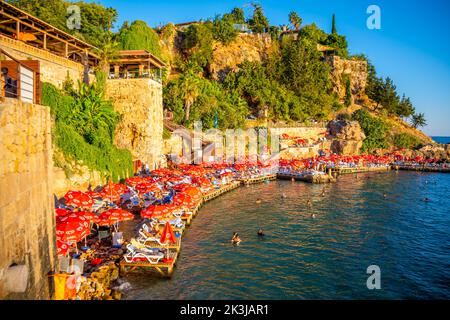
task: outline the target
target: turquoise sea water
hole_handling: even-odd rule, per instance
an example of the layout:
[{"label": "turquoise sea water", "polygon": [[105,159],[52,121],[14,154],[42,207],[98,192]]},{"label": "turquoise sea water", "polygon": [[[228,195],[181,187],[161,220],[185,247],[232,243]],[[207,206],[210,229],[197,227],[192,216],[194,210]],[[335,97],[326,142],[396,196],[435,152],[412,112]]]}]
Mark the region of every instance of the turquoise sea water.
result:
[{"label": "turquoise sea water", "polygon": [[450,137],[445,137],[441,136],[439,137],[432,137],[433,140],[438,143],[445,144],[449,144],[450,142]]},{"label": "turquoise sea water", "polygon": [[[126,279],[134,287],[125,295],[125,299],[421,299],[450,298],[450,175],[407,172],[342,176],[337,183],[325,187],[325,196],[321,196],[324,186],[285,181],[280,181],[240,188],[206,204],[185,233],[180,257],[172,279],[156,279],[144,273],[129,274]],[[369,265],[378,265],[381,270],[381,290],[368,290],[366,284],[367,277],[366,270]],[[243,240],[240,246],[232,246],[229,241],[234,230],[238,232]],[[259,239],[256,234],[260,226],[266,233],[265,239]],[[306,199],[313,199],[312,210],[306,207]],[[259,205],[254,202],[258,198],[264,200]],[[431,202],[421,201],[427,196]],[[282,199],[282,192],[288,197]],[[315,212],[316,218],[310,216]]]}]

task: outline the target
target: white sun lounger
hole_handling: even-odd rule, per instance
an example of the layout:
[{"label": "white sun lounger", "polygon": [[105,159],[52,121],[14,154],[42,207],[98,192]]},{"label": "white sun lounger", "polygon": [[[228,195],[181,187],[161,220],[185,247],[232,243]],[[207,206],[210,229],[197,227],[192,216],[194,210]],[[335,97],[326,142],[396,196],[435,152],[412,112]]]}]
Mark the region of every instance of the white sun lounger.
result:
[{"label": "white sun lounger", "polygon": [[137,262],[136,259],[142,260],[140,259],[144,258],[147,261],[152,264],[157,264],[163,257],[164,259],[164,254],[161,252],[154,250],[149,249],[147,250],[142,249],[138,249],[130,243],[127,247],[128,251],[126,255],[124,255],[124,260],[128,263]]}]

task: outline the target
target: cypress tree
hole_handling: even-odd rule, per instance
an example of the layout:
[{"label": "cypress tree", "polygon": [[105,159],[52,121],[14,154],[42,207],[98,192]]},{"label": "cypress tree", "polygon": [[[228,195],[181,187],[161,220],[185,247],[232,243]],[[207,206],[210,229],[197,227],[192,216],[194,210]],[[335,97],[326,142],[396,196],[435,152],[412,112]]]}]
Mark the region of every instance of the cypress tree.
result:
[{"label": "cypress tree", "polygon": [[337,34],[336,23],[336,19],[335,14],[333,14],[332,19],[332,34]]}]

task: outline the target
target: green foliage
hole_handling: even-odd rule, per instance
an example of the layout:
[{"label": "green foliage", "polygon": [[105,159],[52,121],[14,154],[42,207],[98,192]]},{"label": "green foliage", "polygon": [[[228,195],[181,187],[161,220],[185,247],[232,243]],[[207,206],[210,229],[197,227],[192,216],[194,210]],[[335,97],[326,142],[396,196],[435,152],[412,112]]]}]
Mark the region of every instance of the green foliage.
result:
[{"label": "green foliage", "polygon": [[302,19],[295,11],[291,11],[289,15],[289,20],[294,29],[296,30],[300,29],[301,23],[302,23]]},{"label": "green foliage", "polygon": [[340,57],[347,58],[348,56],[348,46],[347,42],[346,37],[342,35],[338,35],[337,33],[333,33],[329,35],[328,36],[326,40],[325,40],[323,44],[327,45],[336,49],[337,53]]},{"label": "green foliage", "polygon": [[395,112],[398,115],[402,117],[407,117],[405,118],[412,116],[415,112],[415,108],[414,108],[410,99],[404,95],[403,94],[402,98],[398,104],[396,109]]},{"label": "green foliage", "polygon": [[124,25],[118,35],[118,40],[120,44],[120,49],[125,50],[147,50],[156,56],[161,57],[161,49],[159,43],[159,37],[157,33],[150,27],[144,21],[136,20],[128,27]]},{"label": "green foliage", "polygon": [[214,127],[214,120],[217,115],[219,128],[235,128],[242,127],[248,112],[248,107],[246,101],[234,90],[226,90],[220,83],[203,78],[197,73],[195,67],[190,67],[177,79],[169,82],[165,87],[163,92],[164,96],[165,107],[174,112],[174,121],[188,126],[197,121],[201,121],[205,129]]},{"label": "green foliage", "polygon": [[395,147],[402,149],[404,148],[407,149],[413,149],[418,147],[422,145],[422,144],[421,140],[417,137],[413,135],[406,133],[399,133],[401,134],[396,134],[393,139],[393,143]]},{"label": "green foliage", "polygon": [[211,60],[213,52],[213,48],[212,46],[214,39],[212,28],[212,23],[206,22],[207,23],[200,24],[190,25],[186,31],[184,36],[184,40],[182,46],[183,51],[188,60],[196,64],[200,67],[203,68],[207,66]]},{"label": "green foliage", "polygon": [[362,150],[364,152],[372,152],[377,149],[383,149],[388,148],[389,144],[387,138],[388,128],[385,122],[379,118],[372,116],[367,110],[363,109],[359,109],[352,114],[352,119],[358,121],[360,125],[366,136],[366,137],[363,143]]},{"label": "green foliage", "polygon": [[414,128],[423,127],[427,125],[426,119],[424,114],[423,113],[420,113],[412,115],[411,124],[412,124]]},{"label": "green foliage", "polygon": [[57,148],[61,150],[68,159],[79,161],[91,168],[109,176],[116,181],[120,178],[132,174],[132,158],[129,151],[116,148],[113,143],[115,128],[119,120],[119,115],[113,111],[112,102],[104,100],[102,82],[89,86],[83,83],[78,83],[79,91],[72,90],[70,95],[66,94],[50,84],[43,83],[42,93],[43,91],[42,103],[50,107],[51,112],[55,119],[54,142]]},{"label": "green foliage", "polygon": [[264,14],[263,10],[261,6],[257,4],[253,4],[254,9],[252,18],[248,21],[249,26],[251,30],[255,33],[264,33],[269,27],[269,22],[267,18]]},{"label": "green foliage", "polygon": [[233,41],[236,37],[238,33],[234,26],[233,19],[231,15],[227,14],[222,17],[218,16],[214,19],[212,29],[213,35],[215,40],[222,42],[224,45],[228,44]]},{"label": "green foliage", "polygon": [[345,86],[345,100],[344,105],[347,107],[349,107],[352,103],[351,83],[351,82],[348,74],[343,74],[343,78]]},{"label": "green foliage", "polygon": [[334,13],[332,16],[332,29],[331,34],[337,35],[336,21],[336,17]]},{"label": "green foliage", "polygon": [[232,22],[236,24],[244,24],[245,22],[245,18],[244,11],[240,8],[235,7],[231,12],[230,15],[232,19]]}]

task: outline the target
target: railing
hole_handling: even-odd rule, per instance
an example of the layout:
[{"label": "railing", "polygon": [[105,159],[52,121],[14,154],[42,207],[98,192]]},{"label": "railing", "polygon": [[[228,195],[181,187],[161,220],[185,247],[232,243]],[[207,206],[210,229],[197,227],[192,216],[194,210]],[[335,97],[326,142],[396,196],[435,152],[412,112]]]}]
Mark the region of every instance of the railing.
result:
[{"label": "railing", "polygon": [[[15,98],[28,103],[35,103],[36,90],[35,82],[36,76],[34,71],[27,67],[4,50],[0,48],[0,53],[12,60],[4,60],[0,62],[1,75],[0,84],[0,98]],[[12,70],[9,69],[13,66]],[[13,64],[9,62],[12,61]]]},{"label": "railing", "polygon": [[119,76],[114,73],[110,73],[108,77],[108,79],[114,80],[115,79],[151,79],[160,83],[162,82],[162,79],[160,75],[154,73],[146,72],[145,72],[141,74],[138,72],[126,72],[122,73],[119,73]]}]

